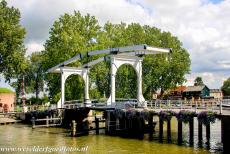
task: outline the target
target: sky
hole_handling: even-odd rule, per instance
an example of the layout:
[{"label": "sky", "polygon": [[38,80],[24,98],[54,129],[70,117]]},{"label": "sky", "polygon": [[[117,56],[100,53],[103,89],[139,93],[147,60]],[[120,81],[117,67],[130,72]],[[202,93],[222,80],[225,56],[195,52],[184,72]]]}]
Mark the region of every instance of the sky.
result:
[{"label": "sky", "polygon": [[[21,24],[26,28],[27,32],[25,40],[25,44],[27,49],[27,55],[31,54],[32,52],[44,49],[43,45],[49,36],[49,31],[52,26],[53,22],[65,13],[73,13],[74,10],[79,11],[84,15],[88,13],[95,16],[98,20],[100,24],[102,24],[108,21],[115,23],[125,22],[128,23],[137,22],[143,25],[146,24],[160,28],[164,31],[168,31],[179,38],[179,40],[183,42],[183,47],[189,52],[191,60],[192,61],[190,74],[186,75],[187,81],[186,85],[192,85],[194,80],[197,76],[201,76],[205,84],[210,88],[220,88],[225,80],[230,76],[230,4],[230,0],[67,0],[7,0],[8,4],[19,9],[21,13]],[[7,86],[2,79],[1,85]]]}]

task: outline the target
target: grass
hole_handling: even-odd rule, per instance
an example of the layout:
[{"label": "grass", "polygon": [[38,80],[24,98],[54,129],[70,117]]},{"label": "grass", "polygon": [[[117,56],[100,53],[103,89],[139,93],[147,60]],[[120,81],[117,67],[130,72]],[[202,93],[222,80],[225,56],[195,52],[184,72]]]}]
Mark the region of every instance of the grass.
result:
[{"label": "grass", "polygon": [[5,88],[0,88],[0,93],[14,93],[12,90]]}]

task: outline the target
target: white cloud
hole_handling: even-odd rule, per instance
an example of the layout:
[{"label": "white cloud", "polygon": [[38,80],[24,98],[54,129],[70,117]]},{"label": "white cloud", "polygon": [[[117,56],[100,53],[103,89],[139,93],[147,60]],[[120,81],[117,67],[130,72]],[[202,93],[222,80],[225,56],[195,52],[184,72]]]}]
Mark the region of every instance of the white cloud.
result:
[{"label": "white cloud", "polygon": [[44,46],[42,44],[34,42],[30,42],[32,43],[28,43],[26,47],[27,49],[27,55],[29,55],[33,52],[37,51],[41,51],[44,50]]},{"label": "white cloud", "polygon": [[195,73],[186,75],[187,82],[183,85],[190,86],[194,85],[194,81],[198,76],[201,77],[202,77],[204,84],[205,84],[210,88],[212,89],[217,88],[221,88],[221,85],[222,87],[224,81],[229,77],[227,74],[223,73],[213,73],[207,72],[204,72],[200,73]]},{"label": "white cloud", "polygon": [[230,56],[230,10],[230,0],[226,0],[215,3],[210,0],[194,0],[190,1],[182,0],[105,0],[67,0],[24,0],[23,2],[20,0],[8,0],[8,3],[20,9],[22,15],[22,19],[21,23],[26,27],[27,33],[26,40],[25,42],[29,53],[38,49],[43,49],[42,46],[49,35],[48,32],[54,21],[61,15],[65,13],[71,13],[75,10],[79,10],[83,14],[89,13],[95,16],[99,21],[101,23],[108,21],[116,23],[123,21],[127,23],[136,22],[143,24],[147,24],[158,27],[166,31],[169,31],[178,37],[183,42],[184,46],[190,53],[192,61],[192,74],[207,73],[213,74],[207,78],[207,83],[214,83],[211,78],[215,78],[217,84],[209,84],[220,87],[220,81],[216,80],[222,80],[221,76],[227,77],[230,73],[228,64],[223,64],[223,62],[228,60]]}]

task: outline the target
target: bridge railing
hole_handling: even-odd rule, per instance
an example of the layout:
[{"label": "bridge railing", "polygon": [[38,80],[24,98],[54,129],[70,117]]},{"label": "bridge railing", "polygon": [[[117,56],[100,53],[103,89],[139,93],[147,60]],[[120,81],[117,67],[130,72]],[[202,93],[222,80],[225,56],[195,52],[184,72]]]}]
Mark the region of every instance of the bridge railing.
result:
[{"label": "bridge railing", "polygon": [[198,110],[203,110],[218,111],[221,113],[222,113],[222,109],[226,107],[230,107],[230,100],[223,100],[225,99],[219,100],[214,100],[216,99],[210,100],[157,100],[159,99],[155,100],[147,101],[147,107],[153,109],[174,109],[187,110],[185,109],[193,110],[196,112]]},{"label": "bridge railing", "polygon": [[[42,111],[50,109],[50,106],[44,105],[26,105],[25,108],[26,108],[26,112],[35,111]],[[15,106],[14,112],[23,112],[23,106],[22,105],[19,105]]]}]

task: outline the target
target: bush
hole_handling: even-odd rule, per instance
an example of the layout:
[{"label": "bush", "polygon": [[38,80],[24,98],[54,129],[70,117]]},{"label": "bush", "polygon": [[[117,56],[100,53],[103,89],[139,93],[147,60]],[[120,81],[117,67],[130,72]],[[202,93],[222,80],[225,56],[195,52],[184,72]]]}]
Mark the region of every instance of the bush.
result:
[{"label": "bush", "polygon": [[160,111],[159,114],[160,119],[164,121],[167,121],[171,120],[172,117],[175,113],[172,111]]},{"label": "bush", "polygon": [[193,117],[197,114],[195,112],[191,111],[182,110],[178,113],[176,113],[176,117],[178,121],[183,121],[181,122],[187,123],[192,120],[193,120]]},{"label": "bush", "polygon": [[217,119],[217,114],[215,112],[207,111],[202,111],[204,112],[200,112],[197,116],[198,120],[203,124],[206,126],[210,124],[211,123],[215,123],[216,117]]}]

